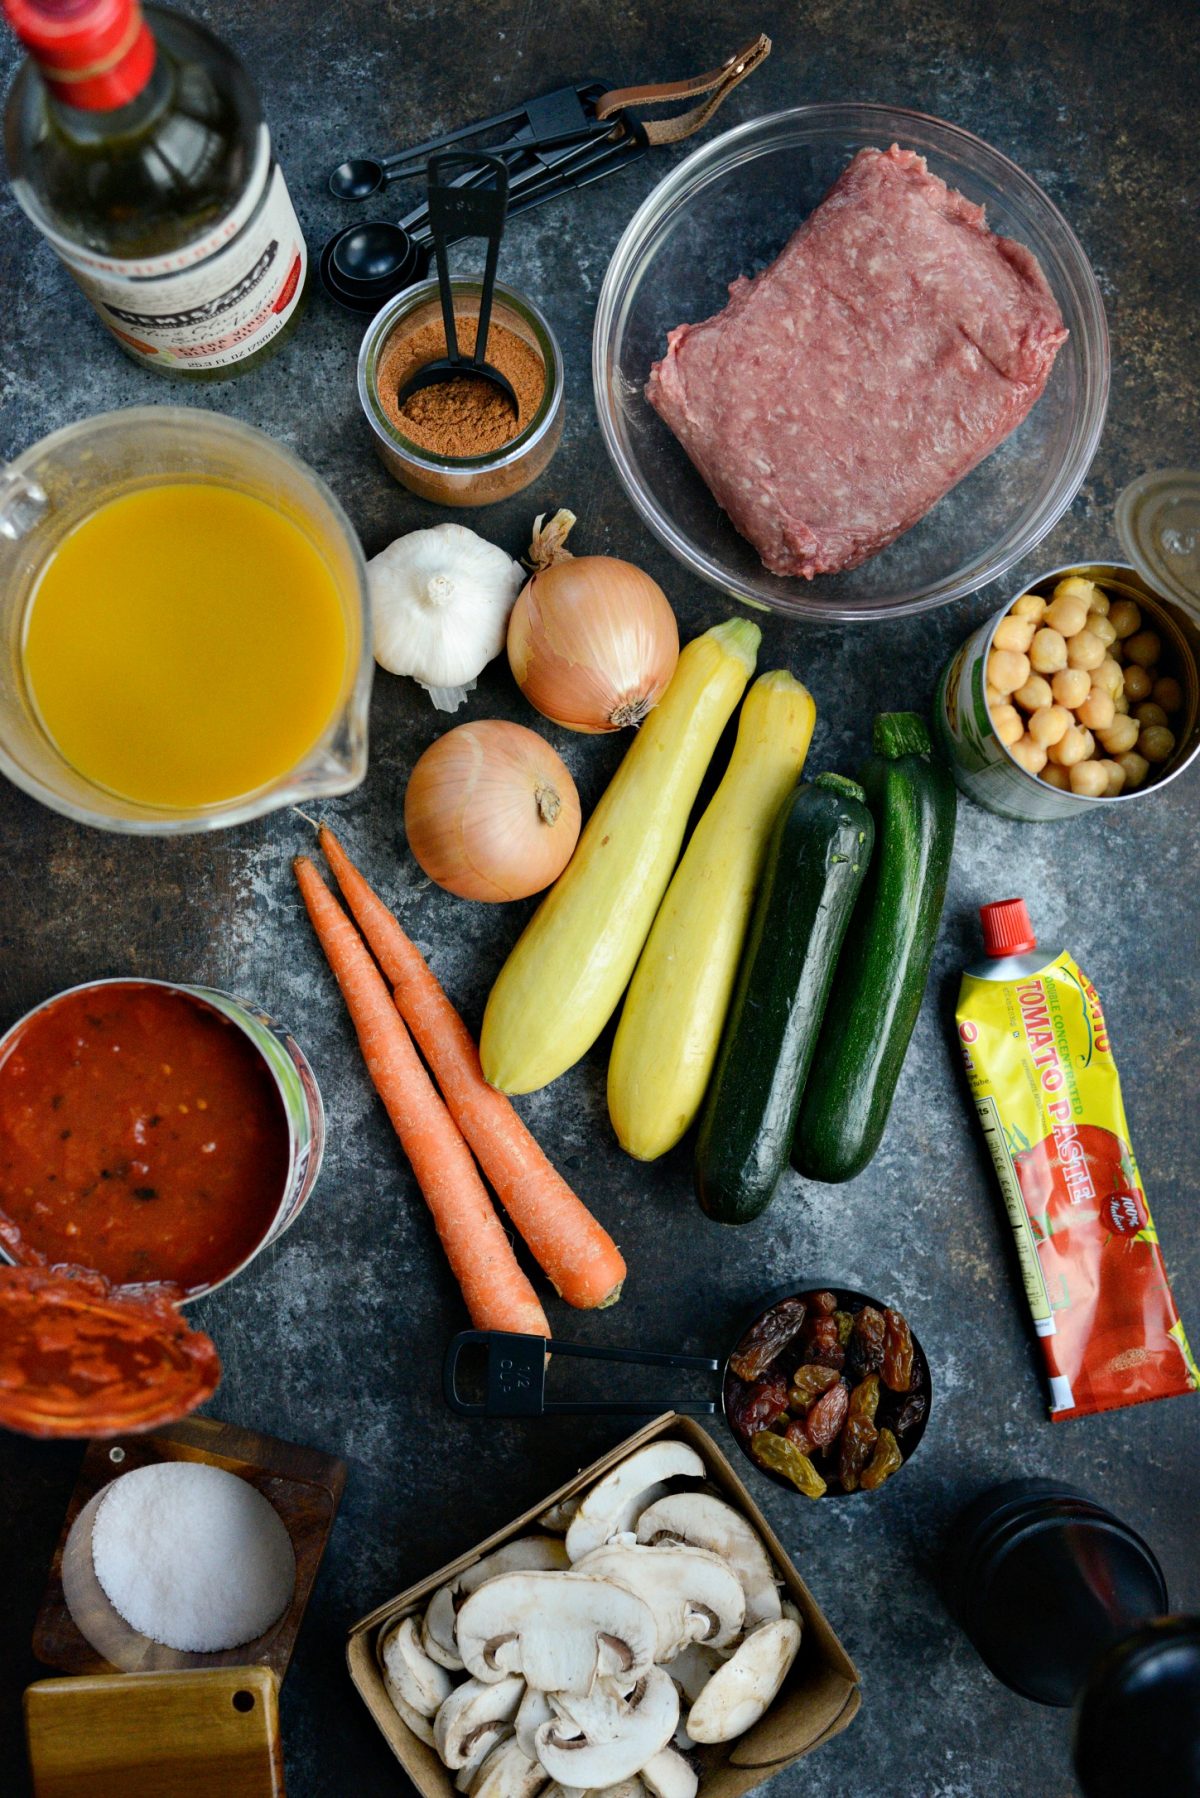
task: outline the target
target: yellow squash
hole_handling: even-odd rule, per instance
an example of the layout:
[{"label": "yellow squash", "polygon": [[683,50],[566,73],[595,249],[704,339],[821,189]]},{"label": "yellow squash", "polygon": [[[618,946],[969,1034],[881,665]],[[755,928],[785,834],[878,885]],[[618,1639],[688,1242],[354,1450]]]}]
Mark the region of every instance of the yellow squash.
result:
[{"label": "yellow squash", "polygon": [[486,1006],[480,1043],[483,1072],[490,1084],[510,1094],[541,1088],[576,1063],[593,1044],[614,1011],[634,969],[678,857],[689,815],[716,744],[752,673],[761,633],[756,625],[740,618],[715,627],[683,648],[666,693],[641,728],[583,832],[573,858],[530,921],[501,971]]},{"label": "yellow squash", "polygon": [[647,1161],[661,1156],[680,1140],[697,1114],[710,1079],[772,827],[802,770],[815,722],[815,705],[807,689],[784,670],[763,675],[747,694],[728,770],[698,825],[668,889],[633,976],[615,1038],[608,1074],[608,1109],[620,1143],[633,1156]]}]

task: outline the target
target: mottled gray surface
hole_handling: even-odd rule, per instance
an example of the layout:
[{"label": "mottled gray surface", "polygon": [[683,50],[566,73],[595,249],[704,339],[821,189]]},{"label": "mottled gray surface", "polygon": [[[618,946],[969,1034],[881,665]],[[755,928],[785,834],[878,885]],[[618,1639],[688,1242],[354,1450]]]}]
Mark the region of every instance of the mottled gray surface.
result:
[{"label": "mottled gray surface", "polygon": [[[935,971],[882,1151],[865,1175],[841,1190],[789,1180],[768,1216],[736,1235],[703,1221],[691,1197],[687,1149],[645,1169],[620,1155],[606,1121],[602,1051],[521,1109],[625,1247],[632,1272],[619,1312],[582,1318],[551,1302],[554,1327],[589,1341],[719,1349],[748,1301],[792,1278],[831,1277],[884,1294],[910,1313],[933,1365],[937,1407],[919,1458],[879,1500],[812,1507],[748,1476],[863,1674],[865,1708],[848,1734],[774,1782],[777,1798],[843,1798],[858,1792],[944,1798],[1059,1798],[1072,1790],[1065,1718],[1012,1697],[987,1675],[945,1611],[936,1586],[939,1551],[955,1509],[982,1484],[1029,1469],[1083,1484],[1143,1529],[1159,1552],[1177,1605],[1200,1607],[1195,1551],[1199,1416],[1193,1399],[1050,1427],[996,1194],[968,1121],[948,1029],[958,968],[975,954],[975,905],[1018,888],[1032,899],[1044,940],[1072,945],[1106,998],[1139,1151],[1180,1304],[1200,1335],[1200,1257],[1195,1229],[1196,777],[1159,799],[1066,827],[1020,828],[962,804],[954,872]],[[282,1700],[292,1798],[390,1793],[405,1783],[345,1677],[344,1634],[353,1619],[492,1529],[625,1433],[621,1422],[469,1425],[450,1418],[437,1394],[437,1359],[464,1315],[413,1184],[357,1058],[350,1030],[295,898],[287,865],[304,832],[290,815],[208,840],[136,842],[77,829],[6,788],[0,906],[0,1027],[53,991],[87,977],[128,972],[206,981],[251,995],[295,1027],[322,1079],[332,1127],[326,1171],[307,1211],[281,1245],[194,1315],[217,1338],[226,1370],[215,1414],[341,1453],[351,1467],[346,1499]],[[917,107],[975,129],[1040,180],[1078,230],[1099,274],[1114,334],[1111,416],[1099,456],[1072,511],[1023,572],[1115,554],[1111,502],[1146,467],[1198,461],[1194,148],[1197,14],[1187,0],[938,1],[762,7],[751,0],[677,0],[668,9],[572,0],[562,7],[290,1],[254,8],[222,3],[193,7],[240,47],[262,87],[297,207],[314,245],[347,214],[324,194],[324,173],[346,153],[385,147],[585,73],[630,80],[703,68],[764,25],[777,40],[771,63],[729,102],[722,123],[808,99],[868,98]],[[513,222],[503,274],[542,302],[565,346],[570,404],[563,450],[538,489],[469,522],[519,552],[533,512],[566,501],[580,512],[579,547],[630,556],[662,580],[689,635],[733,609],[680,574],[637,523],[606,464],[589,400],[588,327],[604,267],[627,216],[681,152],[663,151],[570,204]],[[406,850],[399,816],[406,770],[444,725],[410,684],[382,676],[372,705],[372,767],[362,791],[326,809],[476,1027],[488,987],[527,910],[462,905],[425,883]],[[179,396],[125,361],[7,200],[0,243],[4,455],[91,411]],[[263,425],[312,462],[340,495],[369,551],[436,516],[389,481],[374,460],[354,401],[353,360],[362,325],[315,294],[303,329],[277,360],[242,380],[188,398]],[[810,766],[853,766],[876,709],[927,704],[938,667],[962,636],[1006,597],[1000,588],[921,620],[868,630],[765,627],[761,667],[787,663],[811,685],[821,710]],[[22,1790],[18,1692],[37,1672],[26,1643],[79,1451],[6,1440],[0,1448],[4,1679],[0,1787]],[[623,745],[551,732],[591,805]],[[529,719],[503,666],[492,667],[470,712]]]}]

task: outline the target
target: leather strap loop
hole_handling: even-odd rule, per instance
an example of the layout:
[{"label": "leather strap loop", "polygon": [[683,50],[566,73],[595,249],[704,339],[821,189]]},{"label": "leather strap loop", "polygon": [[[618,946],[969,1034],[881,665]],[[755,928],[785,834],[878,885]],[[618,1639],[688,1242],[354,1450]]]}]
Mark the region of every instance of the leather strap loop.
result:
[{"label": "leather strap loop", "polygon": [[755,40],[730,57],[716,69],[686,80],[634,86],[613,90],[601,96],[595,107],[596,118],[603,121],[625,110],[705,96],[702,102],[669,119],[638,122],[648,142],[654,144],[679,142],[701,129],[709,120],[729,93],[770,55],[771,39],[762,33]]}]

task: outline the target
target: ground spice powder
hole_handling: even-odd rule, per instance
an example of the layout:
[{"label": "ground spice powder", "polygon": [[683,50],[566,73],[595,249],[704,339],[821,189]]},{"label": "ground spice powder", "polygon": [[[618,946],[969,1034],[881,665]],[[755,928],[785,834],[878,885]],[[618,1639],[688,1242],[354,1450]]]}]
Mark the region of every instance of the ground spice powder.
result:
[{"label": "ground spice powder", "polygon": [[[496,453],[527,428],[539,408],[545,389],[546,373],[541,357],[521,336],[493,319],[488,332],[486,360],[508,378],[518,398],[518,415],[490,383],[477,379],[455,378],[418,391],[401,408],[398,393],[417,368],[447,353],[445,333],[440,319],[409,331],[397,330],[388,341],[378,366],[377,381],[379,400],[385,414],[397,431],[436,457],[471,458]],[[473,354],[478,324],[477,315],[455,312],[460,351]]]}]

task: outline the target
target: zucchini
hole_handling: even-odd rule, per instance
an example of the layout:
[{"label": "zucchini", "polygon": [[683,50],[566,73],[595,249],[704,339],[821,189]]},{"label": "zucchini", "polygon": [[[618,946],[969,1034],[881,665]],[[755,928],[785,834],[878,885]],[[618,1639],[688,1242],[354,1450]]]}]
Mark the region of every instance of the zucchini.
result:
[{"label": "zucchini", "polygon": [[786,671],[774,671],[756,681],[745,698],[730,762],[721,783],[694,831],[657,914],[628,991],[612,1049],[607,1084],[609,1114],[621,1146],[637,1159],[653,1160],[674,1147],[694,1121],[710,1079],[772,827],[804,764],[815,721],[815,706],[806,688]]},{"label": "zucchini", "polygon": [[716,1072],[702,1111],[695,1156],[695,1189],[702,1209],[719,1223],[743,1224],[758,1216],[772,1198],[788,1159],[797,1115],[842,941],[871,856],[875,828],[860,786],[835,774],[822,774],[814,783],[801,785],[783,807],[772,835],[745,953],[721,1043]]},{"label": "zucchini", "polygon": [[735,619],[716,626],[685,646],[664,696],[639,731],[584,830],[570,862],[530,920],[498,976],[486,1005],[480,1043],[483,1072],[490,1084],[509,1094],[540,1089],[576,1063],[590,1048],[613,1013],[632,974],[679,855],[690,812],[716,745],[752,674],[761,632],[749,620]]},{"label": "zucchini", "polygon": [[875,821],[876,841],[871,869],[850,924],[818,1042],[814,1066],[803,1095],[792,1157],[800,1174],[825,1182],[847,1181],[867,1166],[879,1146],[924,994],[944,900],[954,839],[957,794],[949,771],[933,755],[925,721],[909,712],[876,717],[872,754],[859,776]]}]

